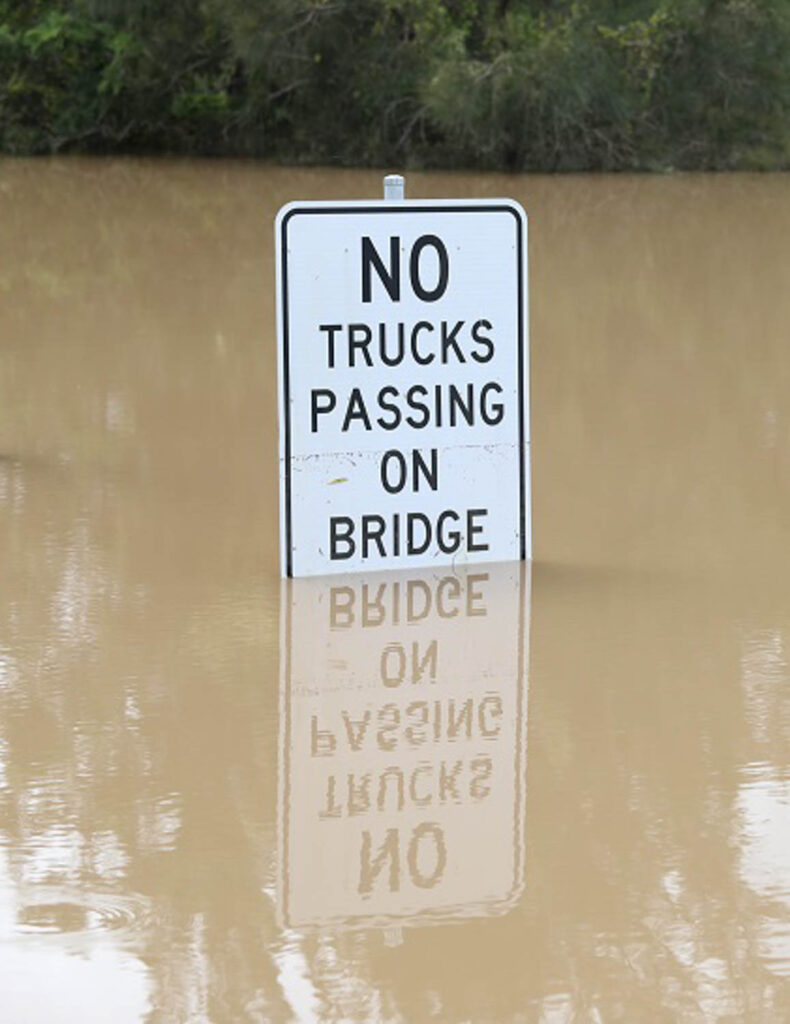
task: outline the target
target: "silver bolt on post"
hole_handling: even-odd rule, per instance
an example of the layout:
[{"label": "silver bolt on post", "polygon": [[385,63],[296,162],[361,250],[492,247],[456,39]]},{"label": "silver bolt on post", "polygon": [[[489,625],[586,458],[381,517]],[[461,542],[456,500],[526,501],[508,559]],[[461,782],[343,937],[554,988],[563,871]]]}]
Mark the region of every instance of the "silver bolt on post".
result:
[{"label": "silver bolt on post", "polygon": [[405,180],[403,176],[396,174],[385,175],[383,180],[384,186],[384,197],[385,201],[400,201],[404,200],[405,188]]}]

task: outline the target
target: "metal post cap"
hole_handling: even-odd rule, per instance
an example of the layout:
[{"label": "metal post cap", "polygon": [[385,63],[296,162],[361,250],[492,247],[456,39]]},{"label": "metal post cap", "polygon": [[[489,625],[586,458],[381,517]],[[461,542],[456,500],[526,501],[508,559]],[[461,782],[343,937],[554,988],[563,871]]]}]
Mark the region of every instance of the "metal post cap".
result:
[{"label": "metal post cap", "polygon": [[405,185],[405,180],[402,175],[394,174],[384,176],[384,199],[388,201],[399,201],[404,199]]}]

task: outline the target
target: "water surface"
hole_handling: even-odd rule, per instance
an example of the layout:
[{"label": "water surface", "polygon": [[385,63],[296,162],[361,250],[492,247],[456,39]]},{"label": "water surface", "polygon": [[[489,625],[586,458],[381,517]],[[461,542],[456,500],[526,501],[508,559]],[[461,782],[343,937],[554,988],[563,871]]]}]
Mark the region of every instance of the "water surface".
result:
[{"label": "water surface", "polygon": [[777,1022],[790,1018],[790,266],[790,179],[784,176],[532,177],[409,174],[412,197],[513,196],[530,212],[535,565],[281,585],[278,575],[273,215],[289,199],[379,197],[380,174],[264,168],[252,164],[60,160],[0,163],[0,991],[3,1021],[174,1021]]}]

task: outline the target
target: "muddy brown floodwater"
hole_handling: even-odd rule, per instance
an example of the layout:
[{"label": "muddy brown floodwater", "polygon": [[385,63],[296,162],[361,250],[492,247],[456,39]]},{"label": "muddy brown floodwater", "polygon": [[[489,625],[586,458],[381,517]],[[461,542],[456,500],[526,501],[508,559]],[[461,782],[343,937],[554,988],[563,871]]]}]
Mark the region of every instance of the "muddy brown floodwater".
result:
[{"label": "muddy brown floodwater", "polygon": [[782,1022],[790,1020],[790,184],[789,176],[555,177],[408,175],[411,197],[514,196],[530,213],[535,564],[293,583],[278,580],[273,215],[291,198],[378,198],[380,174],[278,169],[243,163],[47,160],[0,162],[0,1018],[4,1024],[281,1021],[440,1022]]}]

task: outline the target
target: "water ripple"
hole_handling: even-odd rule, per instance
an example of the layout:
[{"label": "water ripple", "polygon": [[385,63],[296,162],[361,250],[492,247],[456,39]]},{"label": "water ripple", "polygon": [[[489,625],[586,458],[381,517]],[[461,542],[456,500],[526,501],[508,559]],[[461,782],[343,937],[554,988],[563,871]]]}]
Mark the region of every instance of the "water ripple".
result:
[{"label": "water ripple", "polygon": [[15,931],[19,934],[42,935],[73,935],[111,931],[116,932],[139,931],[150,920],[150,907],[148,901],[136,894],[124,894],[95,892],[91,893],[77,892],[60,889],[43,888],[37,891],[34,899],[29,899],[17,910],[17,922]]}]

